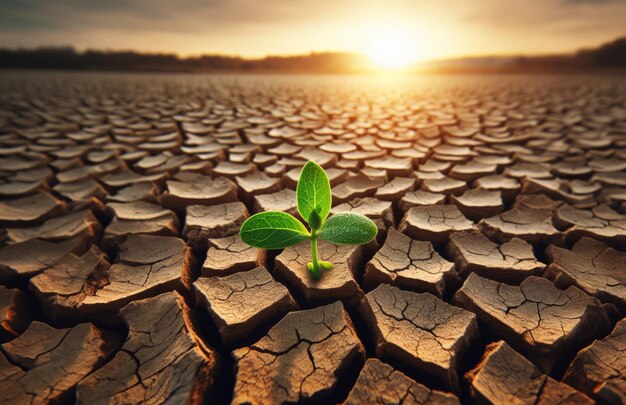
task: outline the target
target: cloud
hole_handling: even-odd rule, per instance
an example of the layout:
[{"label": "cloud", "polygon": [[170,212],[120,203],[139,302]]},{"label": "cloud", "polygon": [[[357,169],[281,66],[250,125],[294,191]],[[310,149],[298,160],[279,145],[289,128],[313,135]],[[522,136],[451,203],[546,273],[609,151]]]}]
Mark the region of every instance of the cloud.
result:
[{"label": "cloud", "polygon": [[621,0],[527,0],[523,2],[495,1],[491,0],[489,4],[482,2],[486,7],[479,10],[473,10],[465,16],[465,21],[499,30],[504,34],[509,33],[520,36],[530,36],[534,33],[541,33],[548,41],[555,35],[575,32],[575,30],[580,29],[592,34],[597,38],[603,37],[607,40],[616,33],[626,34],[623,22],[623,16],[626,12],[626,2]]},{"label": "cloud", "polygon": [[130,30],[155,30],[181,32],[204,30],[252,24],[260,21],[271,24],[297,17],[287,11],[291,8],[282,6],[280,1],[234,0],[132,0],[108,0],[104,1],[82,0],[64,0],[60,2],[53,2],[42,0],[10,0],[0,2],[0,31],[32,31],[52,29],[67,30],[83,29],[87,28],[98,29],[104,28]]},{"label": "cloud", "polygon": [[623,0],[564,0],[565,5],[566,4],[573,5],[582,5],[580,4],[589,5],[597,5],[599,6],[612,4],[619,3],[623,2]]}]

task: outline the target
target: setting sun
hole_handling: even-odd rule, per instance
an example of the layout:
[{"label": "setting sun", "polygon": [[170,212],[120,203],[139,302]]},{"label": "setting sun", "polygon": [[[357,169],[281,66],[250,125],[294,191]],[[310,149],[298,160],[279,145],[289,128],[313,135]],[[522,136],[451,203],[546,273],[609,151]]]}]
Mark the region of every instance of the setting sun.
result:
[{"label": "setting sun", "polygon": [[377,34],[368,47],[367,54],[370,59],[377,67],[385,69],[400,69],[408,67],[416,58],[414,46],[411,45],[411,40],[401,33],[389,31]]}]

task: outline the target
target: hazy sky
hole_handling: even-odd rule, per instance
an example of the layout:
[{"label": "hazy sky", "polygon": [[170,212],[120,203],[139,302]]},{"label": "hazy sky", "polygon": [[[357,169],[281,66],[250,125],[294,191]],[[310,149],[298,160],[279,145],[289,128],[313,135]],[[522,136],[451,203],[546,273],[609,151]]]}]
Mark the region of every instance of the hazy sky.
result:
[{"label": "hazy sky", "polygon": [[399,38],[410,43],[415,60],[468,55],[563,52],[596,45],[626,34],[626,0],[447,0],[417,1],[391,0],[377,1],[355,0],[49,0],[0,0],[0,47],[30,47],[44,45],[72,45],[78,48],[119,49],[174,52],[184,55],[203,53],[235,54],[252,57],[274,54],[291,54],[325,50],[367,52],[378,37]]}]

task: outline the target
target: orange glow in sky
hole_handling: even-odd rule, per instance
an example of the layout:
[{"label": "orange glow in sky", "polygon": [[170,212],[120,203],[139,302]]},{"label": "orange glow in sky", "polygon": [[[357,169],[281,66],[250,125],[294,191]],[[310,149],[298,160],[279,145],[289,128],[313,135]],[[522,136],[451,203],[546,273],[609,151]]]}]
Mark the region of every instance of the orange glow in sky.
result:
[{"label": "orange glow in sky", "polygon": [[377,66],[387,69],[398,69],[425,60],[474,55],[497,55],[563,53],[597,45],[625,34],[626,1],[604,0],[445,0],[436,1],[396,0],[226,0],[144,0],[103,2],[99,0],[71,0],[56,2],[35,0],[26,2],[0,2],[0,47],[74,46],[78,49],[127,49],[146,52],[168,52],[185,56],[211,53],[255,58],[270,55],[289,55],[328,51],[358,52],[367,55]]},{"label": "orange glow in sky", "polygon": [[393,32],[382,32],[374,39],[367,50],[366,54],[375,65],[381,68],[388,69],[398,69],[407,67],[417,56],[414,51],[410,40]]},{"label": "orange glow in sky", "polygon": [[422,25],[403,23],[398,19],[386,21],[379,21],[372,23],[356,24],[355,43],[351,46],[355,50],[368,56],[374,65],[383,70],[400,70],[420,62],[436,57],[442,53],[448,52],[446,38],[440,37],[439,41],[433,41],[426,31],[426,26]]}]

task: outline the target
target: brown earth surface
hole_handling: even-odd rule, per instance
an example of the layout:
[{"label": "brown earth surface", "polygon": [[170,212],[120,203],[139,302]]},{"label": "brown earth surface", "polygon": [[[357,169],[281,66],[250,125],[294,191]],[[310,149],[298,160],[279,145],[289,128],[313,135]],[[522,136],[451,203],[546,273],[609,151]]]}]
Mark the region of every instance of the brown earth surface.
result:
[{"label": "brown earth surface", "polygon": [[[440,77],[385,80],[373,77],[213,76],[34,73],[6,71],[0,77],[0,403],[183,403],[508,404],[625,403],[626,393],[626,80],[619,77]],[[275,252],[248,247],[237,234],[242,222],[254,213],[276,209],[296,215],[295,191],[301,168],[310,159],[325,167],[334,190],[332,214],[349,211],[369,216],[380,229],[376,240],[365,246],[319,244],[321,258],[335,265],[315,281],[309,275],[310,248],[307,243]]]}]

